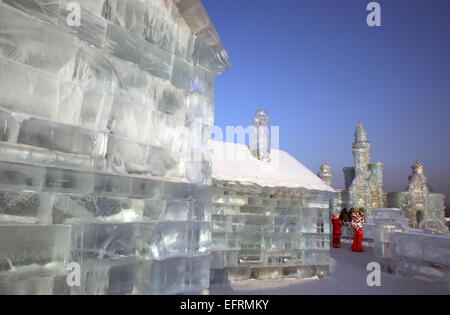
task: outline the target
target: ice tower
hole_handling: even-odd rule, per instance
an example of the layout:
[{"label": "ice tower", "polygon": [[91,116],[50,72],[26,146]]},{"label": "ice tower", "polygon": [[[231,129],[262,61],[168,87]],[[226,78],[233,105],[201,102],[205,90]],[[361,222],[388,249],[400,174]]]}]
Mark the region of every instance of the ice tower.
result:
[{"label": "ice tower", "polygon": [[320,172],[317,174],[320,179],[324,181],[327,185],[332,186],[332,182],[333,174],[331,171],[331,167],[329,166],[327,162],[324,162],[320,169]]},{"label": "ice tower", "polygon": [[[0,8],[0,294],[146,294],[199,293],[209,288],[211,233],[211,130],[214,114],[214,76],[230,69],[231,63],[219,37],[200,0],[130,0],[116,1],[104,0],[60,1],[38,0],[1,0]],[[75,269],[78,264],[81,275],[81,286],[67,286],[67,266]],[[74,26],[79,11],[80,24]],[[74,9],[74,5],[80,5],[80,11]]]},{"label": "ice tower", "polygon": [[[353,207],[364,208],[370,216],[373,209],[380,208],[399,208],[404,210],[410,226],[415,228],[424,219],[438,219],[445,222],[444,215],[444,202],[445,196],[441,194],[432,192],[427,185],[427,178],[424,173],[424,169],[422,163],[416,162],[412,167],[412,175],[408,177],[409,183],[405,191],[383,193],[383,163],[379,162],[371,163],[370,154],[370,143],[367,139],[367,133],[361,122],[359,122],[354,135],[355,139],[352,152],[354,157],[354,167],[347,167],[343,168],[345,180],[345,189],[338,190],[337,198],[333,199],[331,206],[333,212],[337,212],[341,210],[345,207],[348,209]],[[322,168],[319,176],[324,180],[327,178],[326,171]]]}]

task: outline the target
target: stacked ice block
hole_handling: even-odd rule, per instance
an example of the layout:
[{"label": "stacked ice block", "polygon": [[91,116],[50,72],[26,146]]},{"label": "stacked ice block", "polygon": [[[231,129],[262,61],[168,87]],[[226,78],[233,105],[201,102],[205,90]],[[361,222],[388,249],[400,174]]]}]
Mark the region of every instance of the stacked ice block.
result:
[{"label": "stacked ice block", "polygon": [[330,234],[329,217],[329,201],[334,193],[324,191],[310,190],[302,188],[272,187],[265,187],[254,184],[213,180],[212,244],[211,277],[212,282],[220,282],[252,278],[257,279],[264,279],[288,277],[301,277],[324,276],[329,272],[329,246]]},{"label": "stacked ice block", "polygon": [[[161,294],[202,292],[209,287],[211,196],[211,153],[210,134],[214,111],[214,76],[230,67],[227,55],[200,1],[134,0],[1,0],[0,8],[0,293],[87,294]],[[66,284],[67,266],[72,261],[81,266],[81,286],[70,287]]]},{"label": "stacked ice block", "polygon": [[380,264],[383,271],[397,274],[408,277],[412,277],[444,283],[448,285],[450,282],[450,236],[445,233],[438,233],[426,230],[411,228],[408,227],[408,221],[403,210],[392,208],[374,209],[373,218],[376,225],[375,235],[374,250],[377,260]]}]

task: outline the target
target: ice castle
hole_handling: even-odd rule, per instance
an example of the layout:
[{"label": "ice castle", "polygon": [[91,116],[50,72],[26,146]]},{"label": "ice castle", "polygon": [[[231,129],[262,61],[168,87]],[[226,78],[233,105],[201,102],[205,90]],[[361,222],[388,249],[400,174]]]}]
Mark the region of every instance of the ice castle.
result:
[{"label": "ice castle", "polygon": [[[370,143],[367,138],[367,133],[361,122],[359,122],[354,135],[355,139],[352,152],[354,157],[354,167],[344,167],[345,185],[345,189],[338,190],[337,197],[333,199],[332,209],[335,213],[345,208],[364,208],[369,216],[373,209],[382,208],[398,208],[405,211],[405,215],[408,220],[411,227],[418,227],[421,221],[425,219],[435,219],[445,222],[444,212],[445,208],[444,201],[445,195],[432,192],[427,184],[427,178],[424,172],[424,168],[421,163],[417,162],[412,166],[412,174],[409,178],[409,182],[404,192],[383,192],[383,163],[379,162],[371,163],[370,150]],[[333,174],[328,164],[325,162],[317,175],[331,186]]]},{"label": "ice castle", "polygon": [[[77,0],[1,0],[0,8],[0,293],[17,294],[141,294],[201,293],[208,289],[210,280],[211,216],[211,128],[214,116],[214,76],[230,69],[231,61],[200,0]],[[67,281],[68,266],[73,273],[72,286]],[[78,269],[81,285],[77,285]]]}]

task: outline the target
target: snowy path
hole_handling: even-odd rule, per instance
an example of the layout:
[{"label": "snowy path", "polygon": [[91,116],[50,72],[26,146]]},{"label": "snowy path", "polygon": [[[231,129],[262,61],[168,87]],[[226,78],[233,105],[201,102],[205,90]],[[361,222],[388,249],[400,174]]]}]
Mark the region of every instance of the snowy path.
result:
[{"label": "snowy path", "polygon": [[234,281],[225,285],[219,284],[211,285],[210,294],[215,295],[250,295],[254,294],[269,295],[330,294],[446,294],[450,294],[450,287],[422,280],[401,277],[386,273],[381,273],[381,287],[368,287],[366,283],[366,278],[369,273],[366,269],[367,263],[374,261],[372,248],[366,248],[364,253],[355,253],[351,251],[350,244],[343,244],[341,249],[331,249],[331,256],[330,277],[322,279],[316,277],[307,279],[258,280]]}]

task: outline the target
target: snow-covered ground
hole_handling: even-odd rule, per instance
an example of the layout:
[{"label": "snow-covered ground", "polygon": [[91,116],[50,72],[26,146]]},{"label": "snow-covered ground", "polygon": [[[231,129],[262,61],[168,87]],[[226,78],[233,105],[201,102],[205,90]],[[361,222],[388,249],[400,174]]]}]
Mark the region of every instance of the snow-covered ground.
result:
[{"label": "snow-covered ground", "polygon": [[372,248],[366,248],[364,253],[358,253],[352,252],[350,248],[351,244],[343,244],[341,249],[331,249],[331,258],[330,277],[321,279],[317,278],[303,279],[259,280],[234,281],[225,285],[220,284],[211,285],[210,290],[210,294],[215,295],[250,295],[254,294],[263,295],[335,294],[443,294],[447,295],[450,294],[450,286],[422,280],[402,277],[382,272],[381,275],[381,287],[369,287],[366,283],[367,275],[371,272],[366,270],[366,267],[369,262],[375,261]]}]

